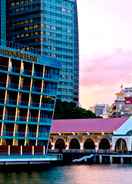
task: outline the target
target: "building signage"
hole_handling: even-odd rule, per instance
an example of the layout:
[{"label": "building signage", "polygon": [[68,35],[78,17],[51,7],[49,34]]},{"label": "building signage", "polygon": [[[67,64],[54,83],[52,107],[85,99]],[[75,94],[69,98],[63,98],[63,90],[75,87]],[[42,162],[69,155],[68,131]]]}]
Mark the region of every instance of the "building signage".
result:
[{"label": "building signage", "polygon": [[23,53],[20,51],[14,50],[10,50],[2,48],[0,48],[0,54],[5,55],[9,57],[17,57],[18,58],[27,60],[37,62],[38,59],[37,56],[31,55],[27,53]]}]

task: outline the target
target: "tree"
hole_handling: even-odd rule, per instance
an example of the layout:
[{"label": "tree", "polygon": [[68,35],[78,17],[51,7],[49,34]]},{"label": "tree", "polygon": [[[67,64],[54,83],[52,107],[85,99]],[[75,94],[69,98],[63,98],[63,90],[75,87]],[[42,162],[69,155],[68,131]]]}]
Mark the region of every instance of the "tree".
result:
[{"label": "tree", "polygon": [[96,116],[92,111],[88,110],[85,109],[80,107],[76,107],[76,105],[74,103],[62,102],[59,100],[57,100],[55,109],[54,118],[55,119],[80,119],[87,118],[85,119],[90,118],[96,118]]}]

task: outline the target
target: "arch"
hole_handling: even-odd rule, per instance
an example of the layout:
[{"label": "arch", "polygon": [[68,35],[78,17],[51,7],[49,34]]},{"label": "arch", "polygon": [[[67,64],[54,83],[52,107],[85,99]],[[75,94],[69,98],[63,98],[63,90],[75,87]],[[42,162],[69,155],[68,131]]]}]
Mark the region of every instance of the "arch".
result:
[{"label": "arch", "polygon": [[126,135],[131,136],[132,136],[132,130],[129,130]]},{"label": "arch", "polygon": [[75,138],[71,139],[69,146],[69,149],[80,149],[80,145],[79,141]]},{"label": "arch", "polygon": [[95,149],[95,145],[93,140],[89,138],[84,142],[84,149],[94,150]]},{"label": "arch", "polygon": [[115,151],[118,152],[127,152],[128,150],[126,141],[123,139],[121,138],[117,140],[115,146]]},{"label": "arch", "polygon": [[56,140],[55,145],[55,149],[59,149],[60,150],[65,149],[66,145],[65,147],[65,143],[63,139],[61,138],[60,138]]},{"label": "arch", "polygon": [[102,139],[101,140],[99,144],[99,150],[109,150],[110,148],[110,141],[109,143],[108,139],[104,138]]}]

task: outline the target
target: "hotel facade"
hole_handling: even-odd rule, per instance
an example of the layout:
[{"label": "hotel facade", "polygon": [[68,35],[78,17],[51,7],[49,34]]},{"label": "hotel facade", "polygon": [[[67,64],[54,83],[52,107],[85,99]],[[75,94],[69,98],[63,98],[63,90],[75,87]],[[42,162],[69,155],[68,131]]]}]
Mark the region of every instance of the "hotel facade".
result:
[{"label": "hotel facade", "polygon": [[48,144],[50,129],[52,122],[54,107],[56,99],[57,91],[57,84],[59,80],[59,76],[60,64],[54,59],[49,58],[40,56],[32,53],[0,46],[0,154],[26,154],[44,154]]},{"label": "hotel facade", "polygon": [[16,47],[26,50],[39,53],[41,55],[55,58],[61,63],[62,67],[60,74],[60,80],[58,88],[57,98],[63,101],[72,102],[78,105],[79,91],[79,59],[78,36],[78,25],[77,8],[77,4],[76,0],[32,0],[34,1],[28,0],[22,0],[24,1],[16,0],[6,0],[7,16],[7,40],[12,42],[16,44]]}]

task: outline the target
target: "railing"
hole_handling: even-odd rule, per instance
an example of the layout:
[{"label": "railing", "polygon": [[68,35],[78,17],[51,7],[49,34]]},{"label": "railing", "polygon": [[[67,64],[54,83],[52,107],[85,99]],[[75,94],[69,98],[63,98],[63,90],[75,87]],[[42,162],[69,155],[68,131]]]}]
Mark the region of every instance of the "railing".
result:
[{"label": "railing", "polygon": [[25,137],[25,132],[16,132],[15,136],[18,137]]},{"label": "railing", "polygon": [[36,132],[30,132],[26,135],[29,137],[36,138]]},{"label": "railing", "polygon": [[44,108],[48,108],[53,109],[54,107],[54,105],[52,104],[41,104],[41,107]]},{"label": "railing", "polygon": [[26,121],[26,117],[22,116],[18,116],[17,119],[17,121]]},{"label": "railing", "polygon": [[12,132],[8,131],[3,131],[3,136],[13,136],[13,130]]},{"label": "railing", "polygon": [[38,118],[34,117],[29,117],[29,121],[32,122],[38,122]]},{"label": "railing", "polygon": [[14,116],[6,115],[4,119],[5,120],[15,121],[15,114]]},{"label": "railing", "polygon": [[18,85],[14,83],[10,83],[8,86],[9,88],[18,89]]},{"label": "railing", "polygon": [[44,77],[48,79],[58,80],[59,79],[59,75],[55,75],[53,74],[49,75],[47,73]]},{"label": "railing", "polygon": [[32,91],[37,92],[41,92],[41,88],[35,87],[33,85],[32,90]]},{"label": "railing", "polygon": [[21,103],[20,101],[18,105],[23,106],[28,106],[28,102],[21,101]]},{"label": "railing", "polygon": [[12,105],[16,105],[17,100],[7,100],[7,103]]},{"label": "railing", "polygon": [[43,77],[43,73],[41,72],[37,72],[35,71],[33,75],[37,77]]}]

